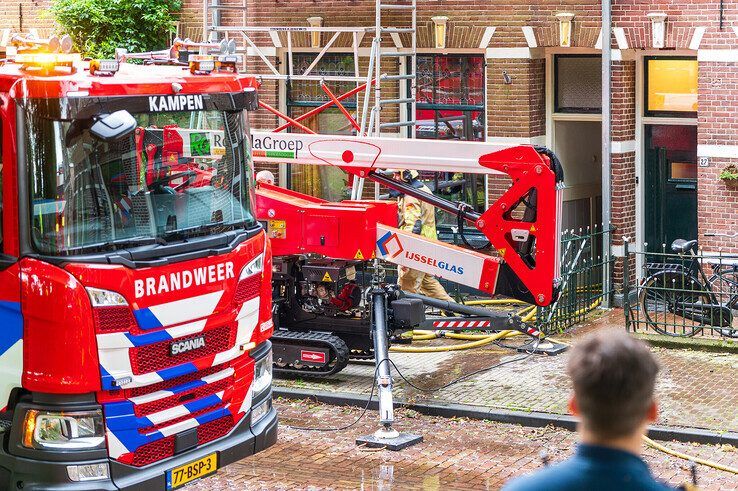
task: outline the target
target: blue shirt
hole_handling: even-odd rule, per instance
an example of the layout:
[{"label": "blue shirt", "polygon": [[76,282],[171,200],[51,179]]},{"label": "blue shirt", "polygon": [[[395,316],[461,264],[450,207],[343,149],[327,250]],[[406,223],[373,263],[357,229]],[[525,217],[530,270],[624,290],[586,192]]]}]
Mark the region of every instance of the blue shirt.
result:
[{"label": "blue shirt", "polygon": [[572,457],[565,461],[548,467],[530,475],[520,477],[510,481],[503,487],[503,491],[536,491],[540,490],[553,491],[577,491],[581,490],[616,491],[642,490],[647,491],[665,491],[674,489],[658,481],[652,476],[646,463],[637,455],[621,450],[606,447],[580,444]]}]

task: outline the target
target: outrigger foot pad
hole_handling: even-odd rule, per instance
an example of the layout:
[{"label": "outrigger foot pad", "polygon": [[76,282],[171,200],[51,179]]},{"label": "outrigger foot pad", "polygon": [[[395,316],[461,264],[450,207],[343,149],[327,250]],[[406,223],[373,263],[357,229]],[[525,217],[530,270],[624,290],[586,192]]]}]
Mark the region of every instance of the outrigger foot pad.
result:
[{"label": "outrigger foot pad", "polygon": [[532,350],[528,347],[524,346],[516,347],[517,351],[530,353],[541,354],[552,356],[558,355],[564,352],[568,349],[567,345],[544,339]]},{"label": "outrigger foot pad", "polygon": [[356,443],[358,445],[362,445],[368,448],[382,448],[393,451],[399,451],[416,444],[423,442],[423,436],[409,433],[399,433],[396,437],[388,438],[378,437],[376,433],[357,438]]}]

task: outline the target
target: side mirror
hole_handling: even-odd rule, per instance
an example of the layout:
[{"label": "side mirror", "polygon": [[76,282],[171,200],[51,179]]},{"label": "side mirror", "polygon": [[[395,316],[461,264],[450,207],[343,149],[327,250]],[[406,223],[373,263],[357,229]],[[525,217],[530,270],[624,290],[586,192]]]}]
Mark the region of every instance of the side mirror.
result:
[{"label": "side mirror", "polygon": [[109,142],[115,141],[121,139],[135,130],[137,123],[134,117],[127,110],[120,110],[111,114],[105,115],[96,120],[89,130],[91,135],[95,138],[102,141]]}]

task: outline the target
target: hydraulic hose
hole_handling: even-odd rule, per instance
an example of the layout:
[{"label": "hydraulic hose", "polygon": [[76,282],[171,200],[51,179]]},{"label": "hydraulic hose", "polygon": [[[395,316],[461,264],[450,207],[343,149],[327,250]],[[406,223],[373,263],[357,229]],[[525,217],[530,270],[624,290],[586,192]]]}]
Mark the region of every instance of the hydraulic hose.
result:
[{"label": "hydraulic hose", "polygon": [[738,474],[738,468],[732,467],[708,460],[693,456],[677,451],[668,448],[656,442],[644,435],[643,438],[646,444],[658,450],[673,456],[687,460],[719,470],[736,474]]},{"label": "hydraulic hose", "polygon": [[[491,335],[453,335],[456,336],[480,336],[483,338],[474,338],[475,340],[465,343],[446,346],[415,347],[413,346],[391,346],[389,350],[393,352],[410,353],[424,353],[441,352],[465,350],[479,347],[493,342],[497,340],[520,334],[518,331],[505,330]],[[448,335],[454,333],[444,333],[443,337],[451,337]],[[455,339],[463,339],[458,337]]]}]

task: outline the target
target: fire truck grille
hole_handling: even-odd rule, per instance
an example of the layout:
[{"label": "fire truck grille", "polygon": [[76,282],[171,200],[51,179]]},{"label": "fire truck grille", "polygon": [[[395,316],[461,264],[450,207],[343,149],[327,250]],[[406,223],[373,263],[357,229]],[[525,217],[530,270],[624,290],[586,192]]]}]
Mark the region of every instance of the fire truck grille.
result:
[{"label": "fire truck grille", "polygon": [[239,281],[234,297],[234,303],[240,304],[257,297],[259,295],[261,284],[261,275],[257,274],[243,280]]},{"label": "fire truck grille", "polygon": [[136,417],[140,417],[159,412],[186,403],[192,402],[203,397],[218,393],[225,390],[233,385],[233,375],[227,378],[199,387],[147,403],[134,406],[134,412]]},{"label": "fire truck grille", "polygon": [[134,374],[140,374],[154,372],[210,355],[214,355],[227,350],[235,344],[236,325],[227,325],[205,331],[195,336],[191,336],[181,339],[186,339],[204,336],[205,344],[201,347],[174,356],[170,356],[170,346],[173,340],[168,340],[129,349],[131,364]]},{"label": "fire truck grille", "polygon": [[232,415],[227,415],[200,426],[197,430],[198,440],[198,444],[203,444],[215,440],[224,436],[232,430],[235,425]]},{"label": "fire truck grille", "polygon": [[[157,461],[174,456],[175,440],[175,436],[169,436],[141,446],[134,453],[132,466],[141,467]],[[202,425],[197,428],[198,443],[201,445],[222,437],[232,430],[235,425],[232,415],[227,415]]]},{"label": "fire truck grille", "polygon": [[122,331],[137,330],[136,322],[130,307],[124,305],[122,306],[113,306],[95,307],[93,310],[94,320],[99,332],[107,332]]},{"label": "fire truck grille", "polygon": [[126,398],[136,397],[162,390],[165,390],[192,382],[216,373],[225,369],[229,365],[218,365],[177,377],[150,385],[146,386],[127,389],[125,393]]},{"label": "fire truck grille", "polygon": [[132,463],[133,466],[140,467],[173,456],[175,444],[175,436],[169,436],[141,446],[135,451]]},{"label": "fire truck grille", "polygon": [[150,433],[186,420],[198,417],[225,407],[225,402],[219,402],[195,412],[178,417],[149,427],[139,428],[139,433],[146,434]]}]

